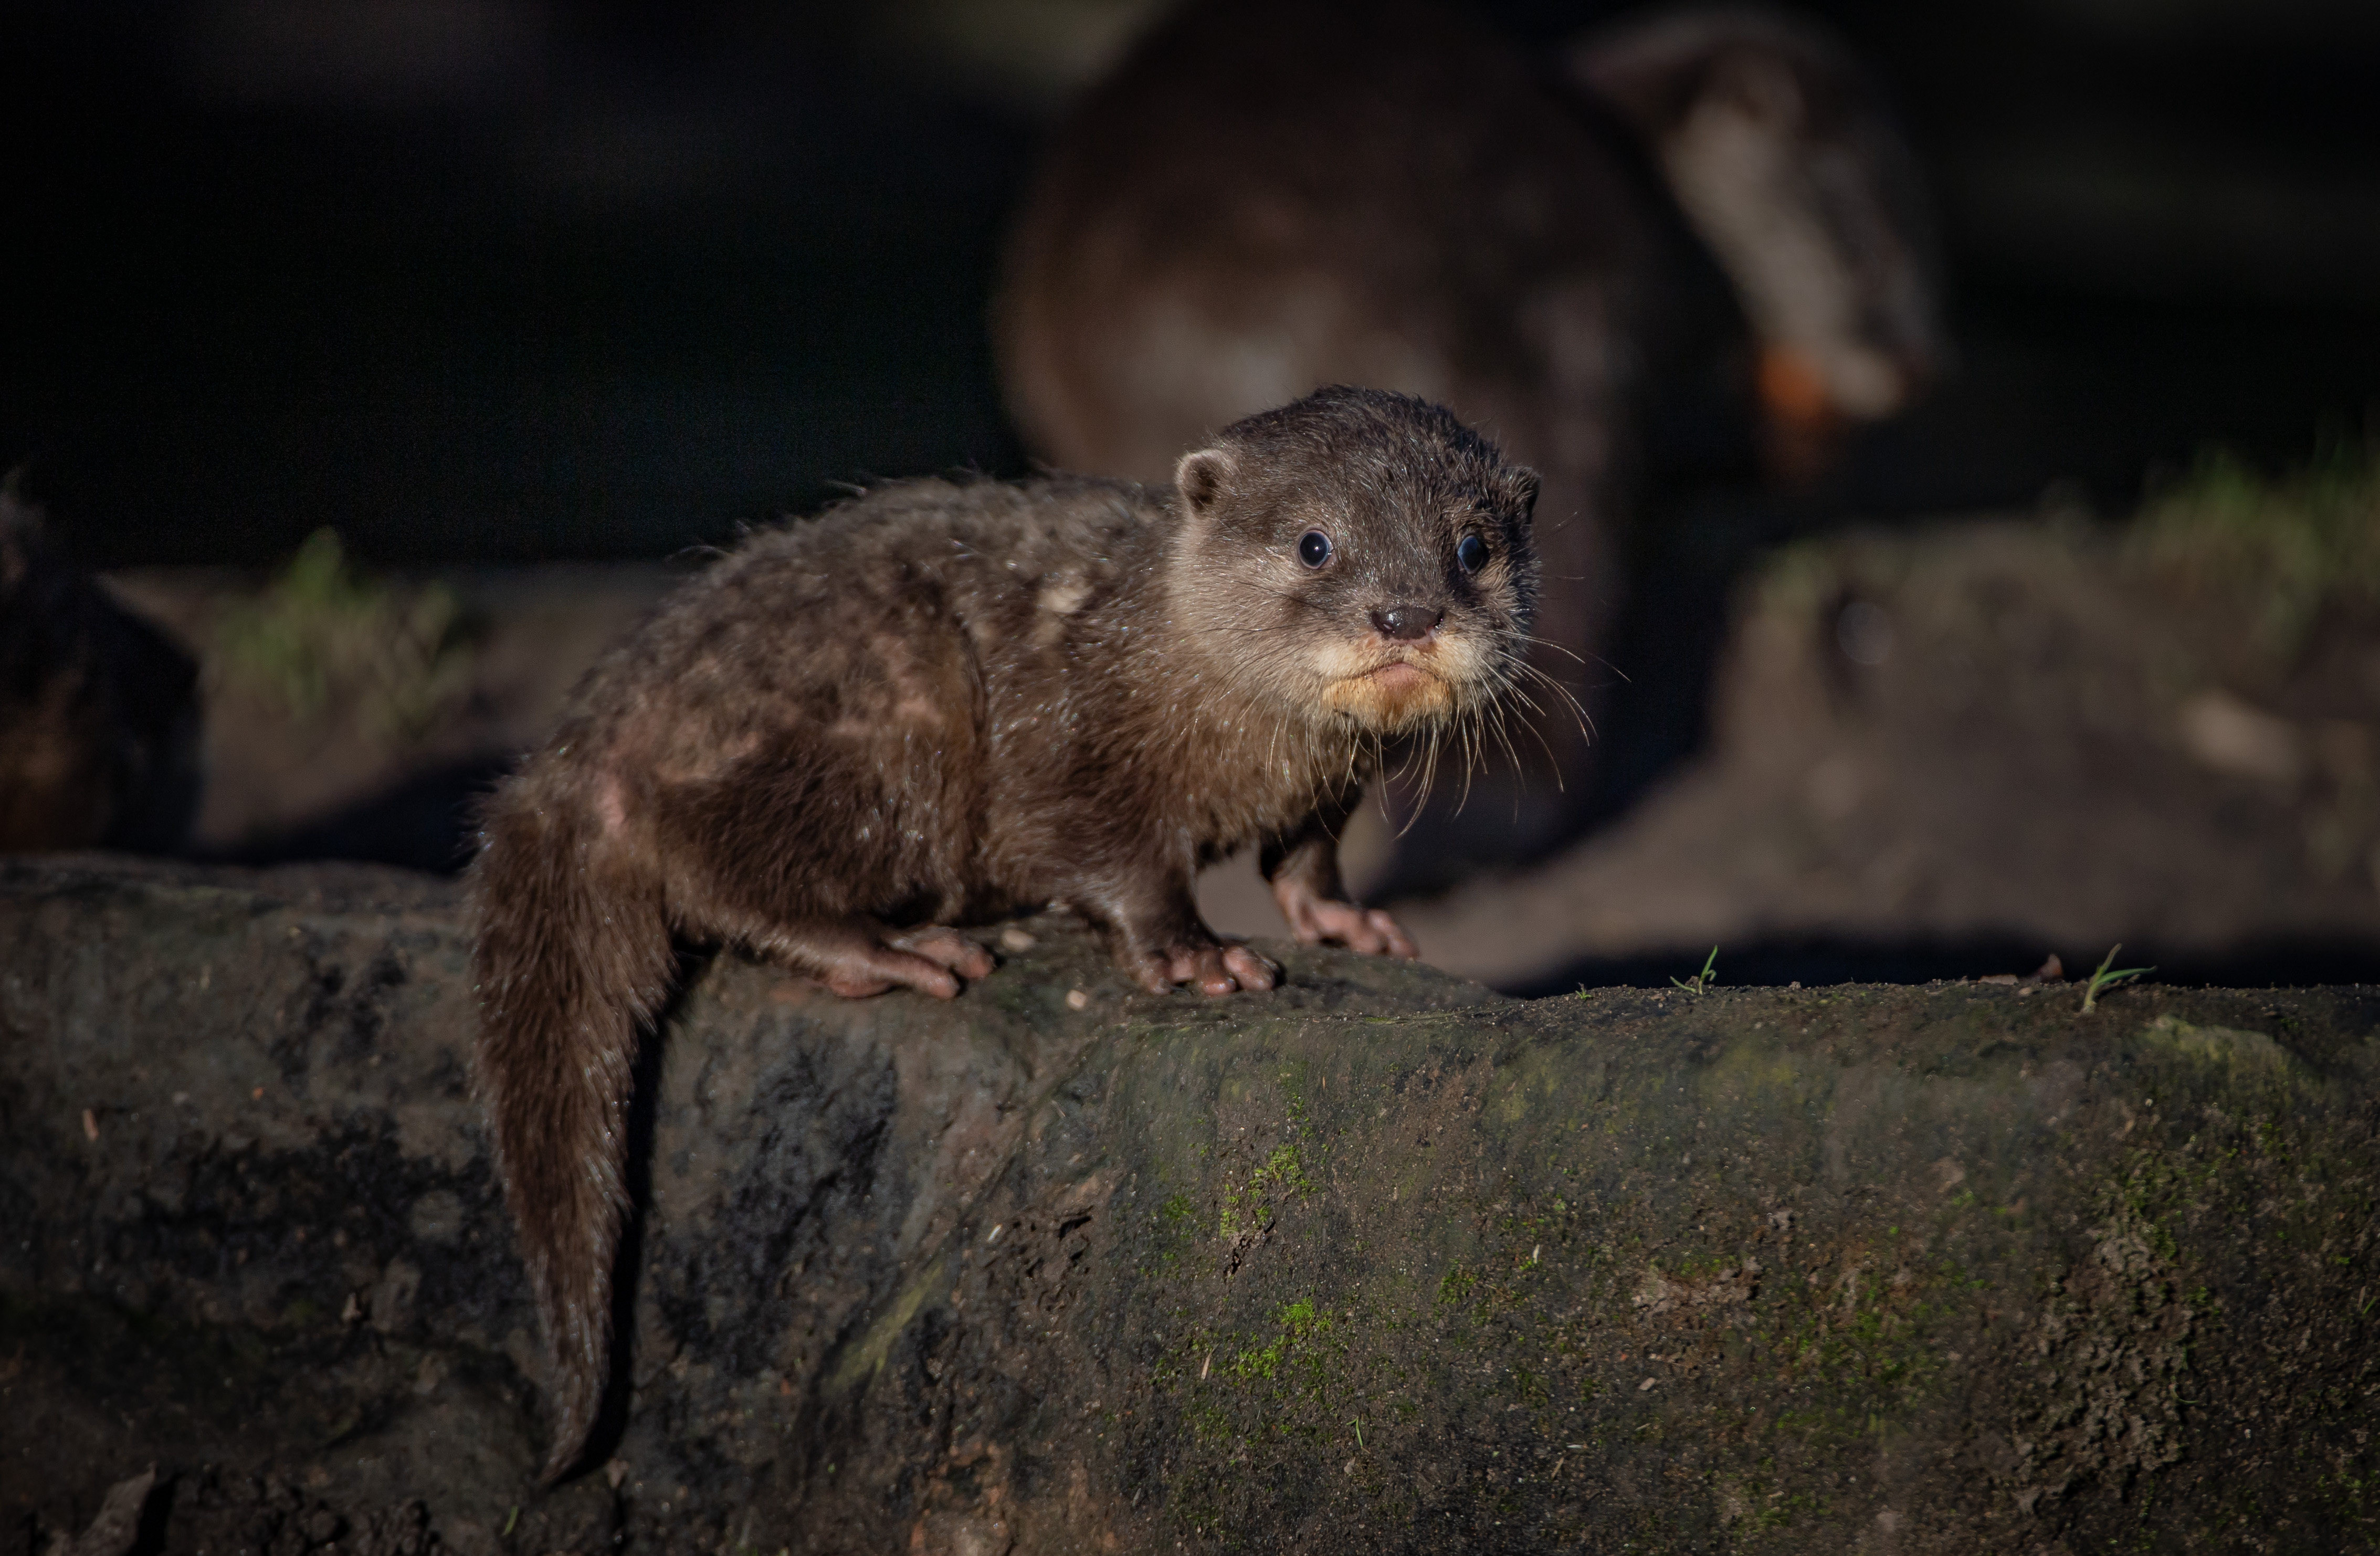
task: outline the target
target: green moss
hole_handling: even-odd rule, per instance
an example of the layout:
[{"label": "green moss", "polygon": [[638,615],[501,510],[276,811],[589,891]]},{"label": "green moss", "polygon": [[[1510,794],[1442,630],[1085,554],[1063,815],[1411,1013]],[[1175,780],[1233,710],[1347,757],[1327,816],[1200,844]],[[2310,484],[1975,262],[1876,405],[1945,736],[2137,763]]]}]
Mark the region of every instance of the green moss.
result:
[{"label": "green moss", "polygon": [[2152,1050],[2171,1054],[2201,1065],[2217,1067],[2229,1073],[2227,1078],[2254,1086],[2287,1084],[2301,1077],[2305,1067],[2273,1038],[2264,1033],[2221,1026],[2193,1024],[2168,1013],[2161,1015],[2142,1029],[2142,1038]]},{"label": "green moss", "polygon": [[1276,1219],[1278,1207],[1285,1198],[1313,1195],[1317,1187],[1308,1168],[1315,1131],[1299,1086],[1303,1066],[1293,1066],[1277,1075],[1285,1102],[1284,1137],[1244,1180],[1224,1182],[1217,1221],[1217,1235],[1227,1244],[1245,1242],[1269,1230]]},{"label": "green moss", "polygon": [[1304,1153],[1296,1139],[1276,1148],[1245,1182],[1225,1186],[1218,1223],[1218,1235],[1228,1241],[1268,1228],[1274,1221],[1274,1207],[1281,1197],[1312,1194],[1315,1186],[1306,1170]]},{"label": "green moss", "polygon": [[1332,1319],[1318,1312],[1311,1299],[1303,1298],[1282,1306],[1275,1316],[1281,1331],[1261,1348],[1244,1349],[1226,1365],[1225,1372],[1238,1380],[1272,1381],[1281,1378],[1285,1368],[1300,1368],[1317,1388],[1326,1380],[1326,1361],[1318,1352],[1318,1343],[1332,1331]]},{"label": "green moss", "polygon": [[827,1386],[832,1394],[844,1394],[881,1371],[895,1342],[929,1300],[945,1288],[946,1260],[938,1257],[895,1297],[856,1345],[838,1360]]}]

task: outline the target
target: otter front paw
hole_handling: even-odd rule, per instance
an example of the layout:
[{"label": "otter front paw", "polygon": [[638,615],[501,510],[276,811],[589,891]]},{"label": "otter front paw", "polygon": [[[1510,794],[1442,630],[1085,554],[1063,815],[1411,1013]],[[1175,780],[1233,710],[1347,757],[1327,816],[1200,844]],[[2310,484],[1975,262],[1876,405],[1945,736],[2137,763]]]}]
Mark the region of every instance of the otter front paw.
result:
[{"label": "otter front paw", "polygon": [[1207,995],[1223,995],[1243,990],[1262,991],[1273,988],[1281,971],[1278,966],[1243,944],[1184,943],[1152,951],[1144,963],[1138,980],[1155,992],[1184,984]]},{"label": "otter front paw", "polygon": [[1367,909],[1350,902],[1324,897],[1299,884],[1276,884],[1276,898],[1294,936],[1304,943],[1337,942],[1362,954],[1393,955],[1409,959],[1418,957],[1417,946],[1390,915],[1382,910]]}]

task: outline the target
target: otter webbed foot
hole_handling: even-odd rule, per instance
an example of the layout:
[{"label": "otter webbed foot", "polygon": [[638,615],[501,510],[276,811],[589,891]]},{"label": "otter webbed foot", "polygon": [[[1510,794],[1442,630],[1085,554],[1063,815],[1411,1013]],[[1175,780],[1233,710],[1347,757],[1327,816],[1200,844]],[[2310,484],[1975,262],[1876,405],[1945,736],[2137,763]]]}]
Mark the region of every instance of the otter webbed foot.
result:
[{"label": "otter webbed foot", "polygon": [[868,918],[840,923],[791,926],[751,939],[754,948],[796,972],[814,979],[844,997],[869,997],[903,986],[942,999],[955,998],[965,980],[988,976],[997,964],[986,947],[949,928],[932,925],[894,931]]},{"label": "otter webbed foot", "polygon": [[1420,954],[1413,940],[1388,912],[1322,895],[1300,880],[1285,875],[1274,880],[1275,897],[1295,938],[1306,944],[1335,942],[1360,953],[1414,959]]},{"label": "otter webbed foot", "polygon": [[1209,942],[1203,943],[1184,943],[1155,951],[1150,957],[1150,968],[1139,980],[1157,992],[1180,984],[1212,997],[1245,991],[1272,990],[1281,974],[1279,966],[1244,944]]},{"label": "otter webbed foot", "polygon": [[1198,916],[1186,870],[1178,877],[1134,881],[1076,897],[1069,904],[1103,934],[1118,969],[1146,990],[1160,993],[1181,985],[1210,996],[1273,989],[1282,974],[1280,966],[1245,944],[1219,939]]}]

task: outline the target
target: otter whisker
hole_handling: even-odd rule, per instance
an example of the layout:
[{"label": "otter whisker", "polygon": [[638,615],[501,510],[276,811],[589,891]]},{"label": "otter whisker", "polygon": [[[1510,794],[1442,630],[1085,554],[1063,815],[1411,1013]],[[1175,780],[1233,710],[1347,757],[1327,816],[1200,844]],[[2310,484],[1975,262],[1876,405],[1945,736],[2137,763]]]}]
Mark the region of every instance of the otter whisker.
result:
[{"label": "otter whisker", "polygon": [[1548,649],[1564,655],[1583,666],[1588,663],[1592,656],[1585,655],[1567,646],[1552,639],[1525,631],[1519,631],[1513,635],[1519,642],[1532,648]]},{"label": "otter whisker", "polygon": [[1548,689],[1566,706],[1576,721],[1582,734],[1593,738],[1595,732],[1591,717],[1576,697],[1558,680],[1535,666],[1524,663],[1520,668],[1538,685]]}]

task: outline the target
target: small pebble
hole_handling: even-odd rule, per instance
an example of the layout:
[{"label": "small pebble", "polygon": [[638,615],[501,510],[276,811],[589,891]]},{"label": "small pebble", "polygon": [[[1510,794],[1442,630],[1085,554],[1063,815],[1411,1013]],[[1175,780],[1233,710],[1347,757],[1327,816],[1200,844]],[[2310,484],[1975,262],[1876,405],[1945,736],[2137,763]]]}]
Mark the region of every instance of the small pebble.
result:
[{"label": "small pebble", "polygon": [[1009,926],[1002,930],[998,938],[1002,948],[1013,953],[1020,953],[1032,949],[1037,942],[1035,935],[1014,926]]},{"label": "small pebble", "polygon": [[1069,991],[1065,997],[1065,1003],[1070,1009],[1077,1012],[1087,1009],[1090,1002],[1090,997],[1085,990],[1077,988]]}]

